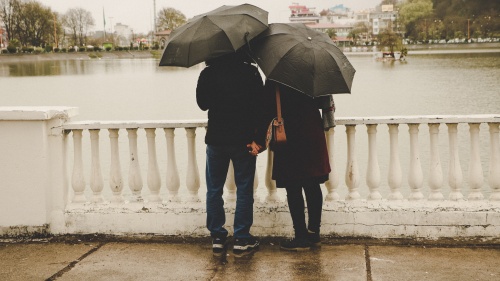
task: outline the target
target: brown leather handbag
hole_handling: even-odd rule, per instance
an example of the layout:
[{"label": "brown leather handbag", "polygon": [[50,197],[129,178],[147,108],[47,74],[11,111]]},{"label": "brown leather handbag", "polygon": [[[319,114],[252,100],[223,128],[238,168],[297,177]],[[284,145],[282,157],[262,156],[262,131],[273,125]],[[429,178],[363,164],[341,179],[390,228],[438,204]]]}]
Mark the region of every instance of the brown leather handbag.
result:
[{"label": "brown leather handbag", "polygon": [[266,142],[266,147],[272,150],[276,150],[286,144],[287,140],[285,131],[284,122],[281,113],[280,92],[278,84],[276,86],[276,95],[277,113],[277,117],[273,118],[269,126],[267,131]]}]

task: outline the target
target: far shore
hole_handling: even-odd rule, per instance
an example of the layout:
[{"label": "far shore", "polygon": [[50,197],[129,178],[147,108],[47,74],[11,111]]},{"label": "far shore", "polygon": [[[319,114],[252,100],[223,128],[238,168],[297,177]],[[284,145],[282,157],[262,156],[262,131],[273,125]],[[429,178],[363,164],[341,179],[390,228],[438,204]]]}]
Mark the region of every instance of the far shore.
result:
[{"label": "far shore", "polygon": [[[159,59],[162,54],[163,50],[147,51],[116,51],[84,52],[60,53],[25,54],[0,54],[0,63],[21,62],[64,60],[88,60],[111,59]],[[473,53],[480,52],[500,52],[500,42],[494,43],[480,43],[458,44],[430,44],[404,45],[408,50],[408,55],[415,54],[420,54],[441,53],[439,54],[469,52]],[[367,46],[369,51],[345,51],[346,55],[366,55],[373,54],[372,50],[373,46]],[[339,46],[340,49],[344,50],[344,46]],[[365,46],[356,46],[359,48]]]},{"label": "far shore", "polygon": [[149,58],[159,58],[161,55],[161,51],[151,51],[113,51],[109,52],[105,51],[97,52],[83,52],[61,53],[52,53],[30,54],[0,54],[0,62],[23,62],[42,61],[65,60],[88,60],[111,59],[131,59],[138,58],[142,59]]}]

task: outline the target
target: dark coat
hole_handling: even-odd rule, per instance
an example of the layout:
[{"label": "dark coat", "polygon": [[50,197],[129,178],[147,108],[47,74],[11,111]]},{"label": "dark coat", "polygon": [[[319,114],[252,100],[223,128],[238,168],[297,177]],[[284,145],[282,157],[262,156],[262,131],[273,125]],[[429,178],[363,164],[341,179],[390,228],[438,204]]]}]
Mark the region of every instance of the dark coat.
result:
[{"label": "dark coat", "polygon": [[[225,60],[220,59],[212,63],[201,71],[198,81],[196,92],[198,106],[203,110],[208,110],[208,125],[205,140],[206,144],[215,145],[245,145],[250,143],[256,139],[256,131],[258,124],[257,115],[260,98],[258,96],[263,95],[263,81],[256,67],[239,59],[225,56],[229,58]],[[263,144],[263,140],[255,142]]]},{"label": "dark coat", "polygon": [[[331,170],[323,125],[321,115],[315,100],[307,96],[288,87],[280,86],[282,115],[284,120],[287,143],[283,148],[274,150],[273,172],[272,177],[276,182],[278,187],[284,187],[289,183],[300,184],[302,185],[307,182],[313,182],[322,183],[326,181]],[[268,81],[265,86],[266,104],[272,106],[266,110],[272,114],[267,117],[269,125],[272,118],[276,116],[276,106],[275,83]]]}]

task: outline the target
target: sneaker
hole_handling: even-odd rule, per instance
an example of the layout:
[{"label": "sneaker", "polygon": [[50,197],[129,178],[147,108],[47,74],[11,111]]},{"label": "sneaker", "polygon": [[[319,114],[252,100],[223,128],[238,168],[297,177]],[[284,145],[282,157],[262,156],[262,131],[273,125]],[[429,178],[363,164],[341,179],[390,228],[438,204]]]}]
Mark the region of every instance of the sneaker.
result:
[{"label": "sneaker", "polygon": [[312,246],[318,247],[321,246],[321,241],[319,233],[316,233],[310,230],[308,230],[307,237],[308,241],[312,244]]},{"label": "sneaker", "polygon": [[220,256],[226,249],[226,242],[227,238],[226,237],[222,238],[218,237],[216,237],[212,239],[212,246],[213,254],[216,256]]},{"label": "sneaker", "polygon": [[240,256],[245,254],[250,253],[255,249],[257,249],[260,243],[259,240],[252,236],[249,238],[236,238],[234,242],[233,253],[236,256]]},{"label": "sneaker", "polygon": [[305,239],[297,239],[295,238],[291,240],[287,240],[280,243],[280,248],[284,250],[291,251],[306,251],[311,249],[312,243]]}]

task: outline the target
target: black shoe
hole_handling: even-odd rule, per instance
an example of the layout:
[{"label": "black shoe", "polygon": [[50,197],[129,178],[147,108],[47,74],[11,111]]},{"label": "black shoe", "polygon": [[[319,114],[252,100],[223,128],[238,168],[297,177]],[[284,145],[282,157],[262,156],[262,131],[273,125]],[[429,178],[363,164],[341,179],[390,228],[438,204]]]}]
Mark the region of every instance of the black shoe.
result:
[{"label": "black shoe", "polygon": [[216,237],[212,239],[212,245],[213,255],[218,256],[222,255],[223,251],[224,253],[226,249],[226,243],[227,239],[226,237],[222,238]]},{"label": "black shoe", "polygon": [[312,244],[312,246],[318,247],[321,246],[321,241],[319,233],[314,232],[310,230],[308,230],[307,237],[308,241]]},{"label": "black shoe", "polygon": [[307,239],[297,239],[295,238],[291,240],[282,241],[280,244],[280,248],[284,250],[291,251],[305,251],[310,250],[310,249],[312,245]]},{"label": "black shoe", "polygon": [[233,253],[236,256],[241,256],[250,253],[255,249],[257,249],[260,243],[259,240],[252,236],[249,238],[236,238],[234,242]]}]

